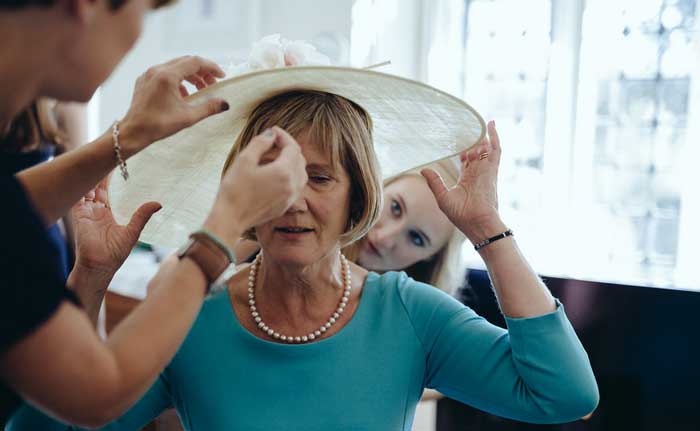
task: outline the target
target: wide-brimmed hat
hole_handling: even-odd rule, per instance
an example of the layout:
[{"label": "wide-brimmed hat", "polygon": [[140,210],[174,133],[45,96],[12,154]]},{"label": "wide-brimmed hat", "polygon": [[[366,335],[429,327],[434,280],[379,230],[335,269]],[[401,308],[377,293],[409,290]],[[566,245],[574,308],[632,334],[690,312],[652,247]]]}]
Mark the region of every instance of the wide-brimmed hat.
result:
[{"label": "wide-brimmed hat", "polygon": [[246,73],[218,83],[189,97],[189,102],[195,104],[213,97],[225,99],[231,107],[228,111],[209,118],[168,138],[153,144],[127,161],[130,177],[127,181],[114,174],[109,185],[112,208],[118,222],[124,223],[141,204],[148,201],[159,201],[163,207],[150,221],[142,233],[140,240],[149,244],[172,247],[182,244],[191,232],[200,228],[215,199],[225,160],[252,110],[262,102],[276,95],[295,90],[312,90],[330,93],[349,99],[367,111],[373,122],[374,149],[385,179],[458,154],[481,140],[485,132],[485,123],[478,113],[464,101],[423,83],[372,70],[327,66],[294,66]]}]

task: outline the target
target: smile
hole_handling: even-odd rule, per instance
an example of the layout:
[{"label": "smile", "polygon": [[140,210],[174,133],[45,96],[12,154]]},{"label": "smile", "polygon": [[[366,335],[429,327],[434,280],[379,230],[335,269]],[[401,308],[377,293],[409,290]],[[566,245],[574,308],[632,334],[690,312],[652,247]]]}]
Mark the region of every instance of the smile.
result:
[{"label": "smile", "polygon": [[293,234],[299,234],[313,232],[314,230],[309,228],[299,227],[276,227],[275,231],[284,233]]}]

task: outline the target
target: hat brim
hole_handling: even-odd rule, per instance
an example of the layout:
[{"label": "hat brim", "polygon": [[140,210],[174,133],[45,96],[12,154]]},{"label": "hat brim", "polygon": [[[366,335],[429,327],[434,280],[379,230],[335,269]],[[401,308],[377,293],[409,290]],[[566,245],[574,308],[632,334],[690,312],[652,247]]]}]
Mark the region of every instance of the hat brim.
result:
[{"label": "hat brim", "polygon": [[385,179],[459,153],[479,142],[485,135],[485,123],[476,110],[458,98],[419,82],[371,70],[325,66],[307,66],[264,70],[245,74],[218,83],[194,94],[187,100],[194,105],[215,97],[227,100],[230,110],[211,117],[154,144],[128,160],[129,178],[127,182],[116,174],[110,181],[110,195],[114,214],[118,222],[125,223],[140,205],[149,201],[161,202],[163,209],[155,214],[141,234],[140,240],[149,244],[172,247],[182,244],[191,232],[200,228],[215,199],[224,162],[251,111],[263,101],[275,95],[294,90],[314,90],[339,95],[356,103],[369,113],[373,122],[374,149]]}]

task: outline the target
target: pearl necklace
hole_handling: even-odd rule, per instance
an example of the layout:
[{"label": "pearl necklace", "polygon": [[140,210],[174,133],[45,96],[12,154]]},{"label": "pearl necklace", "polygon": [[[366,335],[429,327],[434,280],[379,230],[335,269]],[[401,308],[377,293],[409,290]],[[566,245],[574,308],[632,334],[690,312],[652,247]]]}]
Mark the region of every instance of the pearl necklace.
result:
[{"label": "pearl necklace", "polygon": [[262,262],[262,252],[260,252],[251,265],[248,280],[248,300],[251,315],[256,323],[258,328],[274,339],[289,343],[306,343],[314,340],[319,337],[334,325],[339,318],[343,313],[349,299],[352,285],[349,264],[345,256],[341,252],[340,256],[343,267],[344,292],[337,308],[331,317],[318,329],[306,335],[300,336],[291,336],[281,334],[269,327],[262,319],[257,309],[254,290],[256,282],[256,277],[259,266]]}]

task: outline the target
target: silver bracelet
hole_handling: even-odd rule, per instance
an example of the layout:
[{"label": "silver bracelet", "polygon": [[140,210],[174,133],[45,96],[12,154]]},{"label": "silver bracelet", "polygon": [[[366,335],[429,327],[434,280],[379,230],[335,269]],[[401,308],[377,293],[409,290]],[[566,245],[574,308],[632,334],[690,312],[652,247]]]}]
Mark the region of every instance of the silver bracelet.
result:
[{"label": "silver bracelet", "polygon": [[115,121],[112,127],[113,146],[116,156],[118,165],[120,169],[122,177],[126,181],[129,176],[126,163],[123,158],[121,152],[121,146],[119,142],[119,122]]}]

